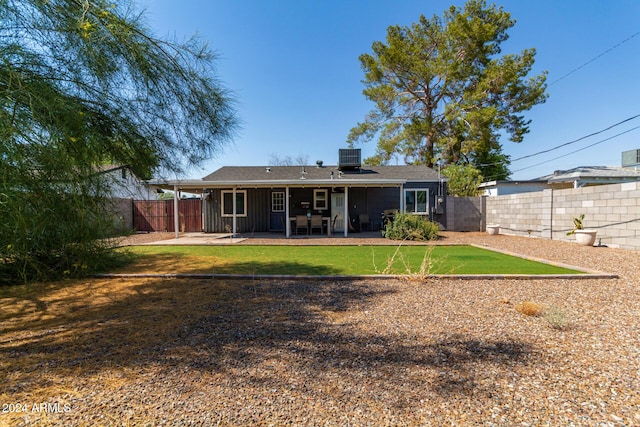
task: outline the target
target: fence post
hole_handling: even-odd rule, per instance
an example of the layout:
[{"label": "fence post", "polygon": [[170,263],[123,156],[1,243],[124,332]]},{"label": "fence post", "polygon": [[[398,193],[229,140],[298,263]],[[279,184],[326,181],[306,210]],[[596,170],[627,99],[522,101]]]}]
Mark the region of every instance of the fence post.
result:
[{"label": "fence post", "polygon": [[542,191],[542,196],[540,209],[539,216],[542,229],[541,230],[541,237],[544,238],[553,239],[553,189],[546,189]]},{"label": "fence post", "polygon": [[179,192],[177,185],[174,185],[174,220],[175,234],[175,238],[178,239],[179,237],[179,212],[178,208],[179,196],[178,192]]},{"label": "fence post", "polygon": [[554,191],[552,188],[550,191],[550,199],[551,197],[550,204],[550,212],[549,216],[550,230],[550,240],[553,240],[553,219],[554,199]]},{"label": "fence post", "polygon": [[484,195],[482,196],[481,197],[481,208],[480,231],[482,231],[486,230],[486,216],[487,210],[486,206],[487,198],[488,196]]}]

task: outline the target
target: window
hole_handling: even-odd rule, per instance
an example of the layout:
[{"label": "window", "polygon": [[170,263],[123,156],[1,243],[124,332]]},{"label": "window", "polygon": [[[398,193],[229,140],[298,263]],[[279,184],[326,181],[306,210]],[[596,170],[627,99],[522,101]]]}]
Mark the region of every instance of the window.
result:
[{"label": "window", "polygon": [[328,208],[328,200],[327,202],[328,195],[327,197],[328,191],[326,190],[314,190],[314,210],[327,210]]},{"label": "window", "polygon": [[409,189],[405,191],[405,212],[419,214],[424,215],[428,214],[428,189]]},{"label": "window", "polygon": [[[233,216],[233,191],[222,191],[222,216],[225,217]],[[246,190],[240,190],[236,192],[236,199],[235,203],[236,207],[236,216],[246,217]]]},{"label": "window", "polygon": [[272,212],[284,212],[285,210],[285,193],[283,192],[272,192],[272,200],[271,202]]}]

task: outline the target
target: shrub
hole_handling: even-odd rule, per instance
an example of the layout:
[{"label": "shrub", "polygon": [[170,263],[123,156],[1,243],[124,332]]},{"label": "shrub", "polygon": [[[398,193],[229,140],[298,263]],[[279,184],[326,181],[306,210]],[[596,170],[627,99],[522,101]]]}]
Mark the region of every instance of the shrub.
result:
[{"label": "shrub", "polygon": [[566,330],[570,328],[571,324],[571,317],[569,312],[564,309],[560,307],[554,306],[549,306],[544,309],[542,313],[543,318],[547,321],[552,328],[560,330]]},{"label": "shrub", "polygon": [[388,223],[386,229],[382,232],[384,237],[393,240],[414,240],[419,241],[434,240],[438,240],[439,225],[422,217],[422,216],[404,213],[398,213],[392,223]]},{"label": "shrub", "polygon": [[537,316],[542,312],[543,308],[540,304],[534,302],[526,301],[516,305],[516,310],[525,315],[530,316]]},{"label": "shrub", "polygon": [[93,195],[104,190],[99,183],[73,186],[70,182],[61,190],[62,185],[52,180],[34,180],[20,182],[21,190],[11,189],[8,185],[0,184],[0,269],[0,286],[61,279],[62,278],[86,276],[121,264],[122,255],[114,250],[117,242],[108,238],[118,234],[119,228],[109,212],[107,199]]}]

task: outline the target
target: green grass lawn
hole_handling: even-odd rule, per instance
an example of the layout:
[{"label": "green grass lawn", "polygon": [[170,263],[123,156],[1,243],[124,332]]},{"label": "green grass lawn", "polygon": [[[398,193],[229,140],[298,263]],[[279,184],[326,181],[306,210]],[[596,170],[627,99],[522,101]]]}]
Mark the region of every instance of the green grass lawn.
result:
[{"label": "green grass lawn", "polygon": [[121,272],[132,273],[195,273],[240,274],[307,275],[359,275],[382,274],[484,274],[573,274],[581,272],[525,259],[471,246],[404,246],[399,249],[395,246],[279,246],[227,245],[221,246],[140,246],[128,248],[134,255],[134,262]]}]

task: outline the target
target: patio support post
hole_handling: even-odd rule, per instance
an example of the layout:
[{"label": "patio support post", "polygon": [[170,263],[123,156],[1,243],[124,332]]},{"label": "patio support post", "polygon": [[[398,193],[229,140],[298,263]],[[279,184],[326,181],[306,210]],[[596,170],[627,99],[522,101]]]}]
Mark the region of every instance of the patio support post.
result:
[{"label": "patio support post", "polygon": [[233,217],[232,222],[233,222],[232,226],[233,226],[232,232],[232,236],[234,237],[236,236],[237,222],[237,205],[236,207],[237,202],[236,198],[237,192],[237,187],[233,187],[232,197],[233,201],[232,205],[233,207],[233,212],[232,210]]},{"label": "patio support post", "polygon": [[286,238],[289,238],[291,234],[291,229],[290,225],[291,225],[289,218],[290,216],[290,190],[288,186],[285,189],[285,232]]},{"label": "patio support post", "polygon": [[348,205],[349,207],[348,188],[349,187],[345,186],[344,191],[345,196],[344,209],[344,237],[348,237],[348,230],[350,223],[349,212]]},{"label": "patio support post", "polygon": [[404,212],[404,189],[403,185],[401,184],[399,188],[400,197],[399,202],[399,212]]},{"label": "patio support post", "polygon": [[179,211],[178,207],[179,199],[179,190],[177,185],[174,185],[174,218],[175,238],[178,239],[179,237]]}]

